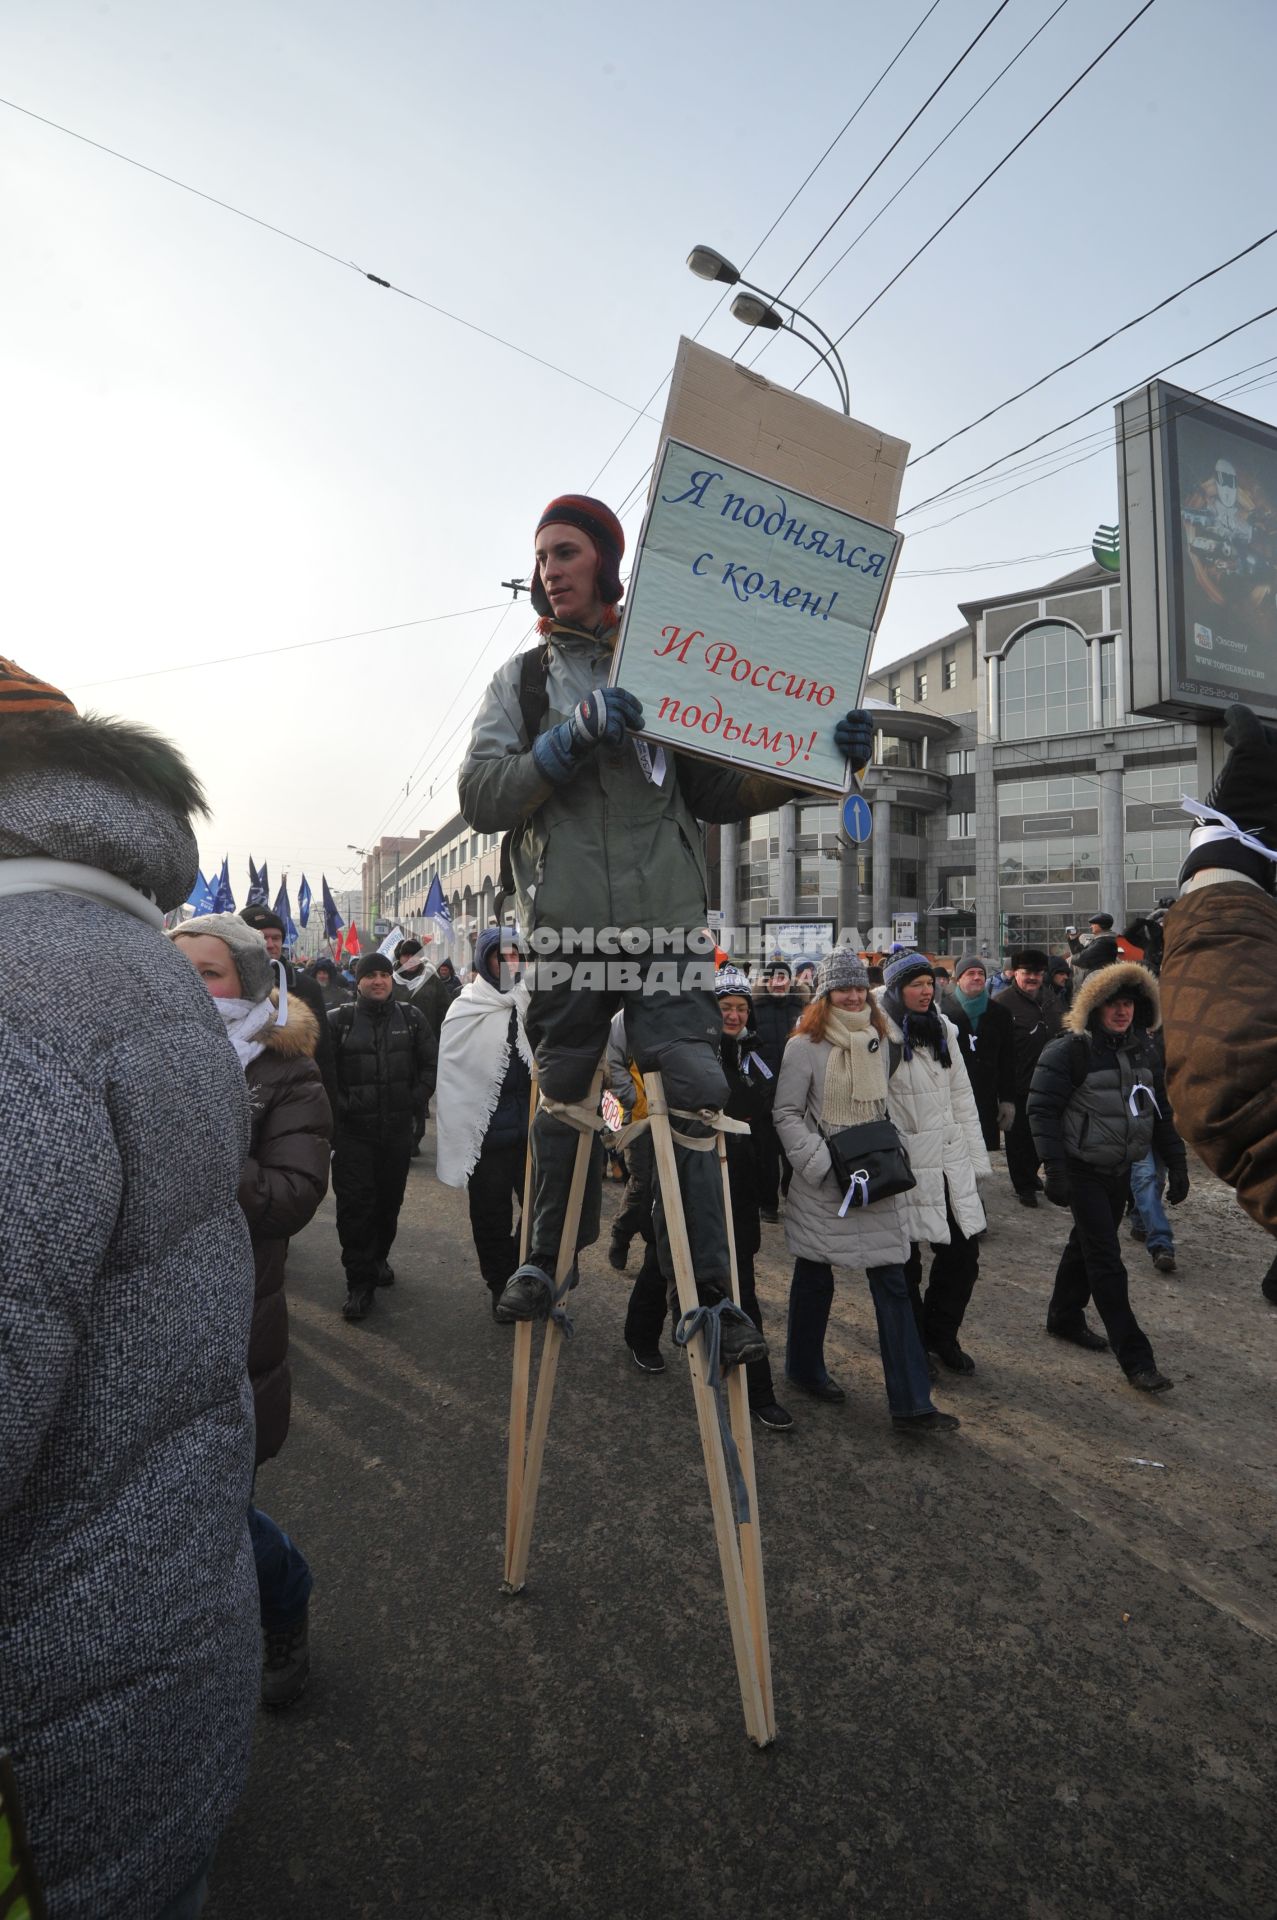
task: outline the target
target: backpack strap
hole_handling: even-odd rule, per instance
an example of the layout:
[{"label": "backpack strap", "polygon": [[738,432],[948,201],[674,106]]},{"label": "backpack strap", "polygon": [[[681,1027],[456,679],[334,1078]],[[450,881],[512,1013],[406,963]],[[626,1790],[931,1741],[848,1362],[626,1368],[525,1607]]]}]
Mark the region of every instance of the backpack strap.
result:
[{"label": "backpack strap", "polygon": [[[529,748],[541,732],[548,706],[548,677],[550,658],[548,646],[537,646],[523,651],[519,663],[518,701],[523,729]],[[500,843],[498,880],[494,901],[494,909],[499,924],[506,899],[514,893],[511,853],[514,828],[505,832]]]},{"label": "backpack strap", "polygon": [[888,1074],[889,1080],[895,1073],[903,1060],[903,1043],[889,1039],[888,1044],[889,1057],[888,1062]]}]

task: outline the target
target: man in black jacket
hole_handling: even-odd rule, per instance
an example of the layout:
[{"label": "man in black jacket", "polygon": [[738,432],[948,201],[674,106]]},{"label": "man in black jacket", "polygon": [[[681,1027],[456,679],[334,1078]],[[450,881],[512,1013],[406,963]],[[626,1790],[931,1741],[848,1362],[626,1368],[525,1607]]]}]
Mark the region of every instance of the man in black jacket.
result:
[{"label": "man in black jacket", "polygon": [[1004,1137],[1007,1165],[1017,1199],[1027,1207],[1037,1207],[1037,1194],[1043,1190],[1038,1175],[1040,1159],[1027,1116],[1028,1092],[1042,1048],[1059,1032],[1060,1014],[1054,996],[1045,994],[1044,986],[1049,957],[1037,948],[1022,948],[1011,955],[1011,983],[993,996],[993,1004],[1005,1007],[1015,1025],[1015,1121]]},{"label": "man in black jacket", "polygon": [[414,1116],[435,1085],[438,1048],[428,1022],[416,1008],[395,1003],[391,960],[375,951],[361,958],[356,969],[357,1000],[327,1016],[335,1054],[336,1088],[333,1178],[338,1233],[349,1292],[342,1313],[349,1320],[363,1319],[374,1301],[376,1287],[394,1284],[388,1255],[395,1238],[413,1145]]},{"label": "man in black jacket", "polygon": [[[1153,1147],[1169,1170],[1168,1199],[1173,1206],[1186,1198],[1189,1188],[1185,1149],[1171,1121],[1161,1067],[1151,1035],[1161,1021],[1158,987],[1148,970],[1129,962],[1089,973],[1065,1022],[1069,1032],[1045,1047],[1032,1077],[1028,1115],[1045,1169],[1047,1200],[1071,1210],[1074,1226],[1060,1260],[1047,1313],[1047,1331],[1084,1348],[1103,1351],[1110,1344],[1131,1385],[1145,1392],[1163,1391],[1173,1384],[1156,1367],[1152,1347],[1132,1311],[1118,1236],[1132,1169]],[[1087,1327],[1083,1308],[1092,1298],[1108,1335],[1107,1341]]]}]

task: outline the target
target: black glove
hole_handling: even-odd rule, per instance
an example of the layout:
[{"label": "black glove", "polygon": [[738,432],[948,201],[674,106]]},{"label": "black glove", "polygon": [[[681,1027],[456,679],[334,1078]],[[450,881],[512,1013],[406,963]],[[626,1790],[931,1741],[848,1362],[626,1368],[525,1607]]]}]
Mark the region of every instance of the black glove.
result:
[{"label": "black glove", "polygon": [[1048,1201],[1059,1207],[1069,1207],[1069,1183],[1064,1167],[1057,1164],[1045,1168],[1044,1191]]},{"label": "black glove", "polygon": [[855,772],[860,773],[871,761],[873,749],[874,725],[868,712],[862,709],[850,711],[836,723],[834,730],[835,745],[849,759]]},{"label": "black glove", "polygon": [[1183,1168],[1172,1168],[1169,1172],[1167,1190],[1167,1197],[1169,1204],[1176,1206],[1183,1202],[1189,1194],[1190,1184],[1187,1169]]},{"label": "black glove", "polygon": [[1266,844],[1277,850],[1277,727],[1267,725],[1247,706],[1239,703],[1230,708],[1223,737],[1230,750],[1220,774],[1206,801]]}]

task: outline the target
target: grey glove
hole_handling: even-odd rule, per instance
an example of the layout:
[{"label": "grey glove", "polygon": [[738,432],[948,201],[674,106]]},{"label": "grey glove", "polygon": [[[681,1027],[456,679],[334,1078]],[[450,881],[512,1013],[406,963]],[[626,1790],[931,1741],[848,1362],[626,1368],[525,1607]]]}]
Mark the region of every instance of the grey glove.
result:
[{"label": "grey glove", "polygon": [[997,1103],[996,1116],[996,1123],[1000,1132],[1005,1133],[1009,1132],[1014,1124],[1017,1110],[1014,1101],[1001,1101]]}]

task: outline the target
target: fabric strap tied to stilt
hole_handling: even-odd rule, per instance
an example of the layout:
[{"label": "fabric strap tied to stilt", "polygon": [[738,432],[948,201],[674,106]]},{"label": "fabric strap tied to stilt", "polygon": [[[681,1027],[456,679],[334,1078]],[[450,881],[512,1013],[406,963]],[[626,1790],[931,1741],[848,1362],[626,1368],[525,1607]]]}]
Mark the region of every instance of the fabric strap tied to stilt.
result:
[{"label": "fabric strap tied to stilt", "polygon": [[730,1486],[738,1524],[745,1525],[750,1521],[750,1502],[736,1443],[730,1427],[720,1360],[721,1320],[724,1315],[739,1319],[753,1326],[747,1314],[729,1298],[724,1297],[711,1305],[701,1304],[681,1315],[672,1335],[676,1344],[686,1348],[698,1332],[703,1332],[705,1343],[705,1383],[713,1394]]},{"label": "fabric strap tied to stilt", "polygon": [[526,1280],[534,1280],[539,1284],[547,1298],[546,1317],[560,1329],[565,1339],[571,1339],[574,1335],[574,1322],[560,1303],[579,1278],[575,1262],[561,1286],[556,1287],[552,1277],[541,1268],[530,1262],[526,1262],[517,1271],[516,1277]]}]

